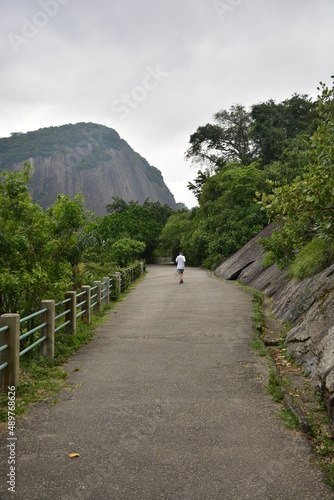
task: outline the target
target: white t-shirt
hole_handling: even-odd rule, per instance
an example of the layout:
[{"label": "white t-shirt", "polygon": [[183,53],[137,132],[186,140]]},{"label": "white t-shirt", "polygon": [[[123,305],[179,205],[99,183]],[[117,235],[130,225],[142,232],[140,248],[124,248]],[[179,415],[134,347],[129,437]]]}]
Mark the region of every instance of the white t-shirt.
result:
[{"label": "white t-shirt", "polygon": [[176,261],[177,265],[177,269],[184,269],[184,267],[186,260],[184,256],[184,255],[179,254],[181,255],[179,255],[177,256]]}]

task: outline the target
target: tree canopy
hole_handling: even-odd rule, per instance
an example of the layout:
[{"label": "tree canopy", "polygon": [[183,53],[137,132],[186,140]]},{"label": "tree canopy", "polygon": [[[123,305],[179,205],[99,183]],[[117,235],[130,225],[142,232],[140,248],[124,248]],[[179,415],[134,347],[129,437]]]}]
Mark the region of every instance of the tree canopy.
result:
[{"label": "tree canopy", "polygon": [[71,200],[68,196],[59,195],[54,203],[44,212],[40,206],[33,202],[29,192],[29,181],[32,168],[26,163],[22,172],[11,172],[3,171],[1,175],[0,194],[0,313],[19,311],[23,314],[39,307],[41,300],[49,297],[61,299],[65,291],[77,286],[83,281],[87,284],[132,263],[139,258],[152,256],[158,244],[160,233],[173,211],[169,206],[147,200],[141,205],[137,202],[129,202],[116,198],[108,206],[109,216],[98,217],[84,210],[84,198],[78,194]]},{"label": "tree canopy", "polygon": [[321,83],[319,89],[320,93],[317,106],[318,118],[318,125],[317,129],[310,139],[310,144],[313,154],[308,156],[309,162],[301,173],[290,183],[286,182],[281,184],[271,182],[272,192],[262,194],[260,203],[267,212],[270,218],[280,223],[280,227],[275,230],[272,237],[263,241],[264,248],[271,253],[280,266],[284,267],[295,259],[296,253],[301,250],[313,240],[319,238],[328,242],[327,252],[333,254],[332,248],[334,240],[334,102],[334,86],[330,90],[325,84]]},{"label": "tree canopy", "polygon": [[[327,215],[332,207],[330,172],[325,175],[316,157],[327,158],[331,153],[325,155],[323,145],[319,150],[319,145],[330,137],[326,145],[328,151],[332,143],[328,128],[332,118],[326,113],[332,98],[328,90],[324,93],[318,102],[313,102],[308,96],[295,94],[290,98],[278,103],[273,100],[255,104],[248,110],[241,104],[232,105],[230,109],[217,112],[212,123],[201,126],[190,137],[186,158],[197,166],[197,177],[187,185],[199,201],[199,207],[195,212],[187,216],[179,243],[194,263],[215,266],[254,236],[273,218],[285,224],[274,232],[272,239],[265,243],[268,249],[275,247],[277,260],[285,263],[294,258],[296,250],[309,240],[315,229],[324,235],[333,230]],[[175,214],[172,225],[167,224],[162,234],[164,245],[181,222],[184,215]],[[315,216],[315,204],[322,211]],[[262,196],[261,204],[257,203],[256,196]]]},{"label": "tree canopy", "polygon": [[73,267],[79,259],[78,240],[78,235],[86,221],[88,216],[83,207],[83,200],[79,195],[74,201],[63,195],[59,197],[48,212],[43,212],[42,208],[32,202],[28,187],[29,176],[31,169],[29,165],[25,164],[24,171],[15,173],[2,171],[0,189],[0,312],[30,311],[33,306],[38,306],[41,300],[49,295],[57,298],[67,289],[71,288],[73,280]]}]

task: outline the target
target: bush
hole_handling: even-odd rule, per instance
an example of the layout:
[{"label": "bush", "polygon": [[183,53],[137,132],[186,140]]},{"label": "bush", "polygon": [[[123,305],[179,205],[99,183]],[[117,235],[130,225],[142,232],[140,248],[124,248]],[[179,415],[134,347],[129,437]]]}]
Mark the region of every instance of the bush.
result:
[{"label": "bush", "polygon": [[313,276],[325,268],[330,264],[332,259],[329,246],[329,243],[324,240],[319,238],[315,238],[303,248],[301,250],[297,255],[294,261],[290,265],[288,269],[288,276],[291,278],[302,279]]},{"label": "bush", "polygon": [[262,261],[262,265],[264,268],[268,268],[274,264],[275,262],[275,256],[273,251],[270,251],[266,253]]},{"label": "bush", "polygon": [[140,255],[144,252],[146,245],[141,241],[136,240],[129,238],[121,238],[115,242],[112,246],[112,257],[117,264],[121,267],[126,267],[132,262],[139,258]]}]

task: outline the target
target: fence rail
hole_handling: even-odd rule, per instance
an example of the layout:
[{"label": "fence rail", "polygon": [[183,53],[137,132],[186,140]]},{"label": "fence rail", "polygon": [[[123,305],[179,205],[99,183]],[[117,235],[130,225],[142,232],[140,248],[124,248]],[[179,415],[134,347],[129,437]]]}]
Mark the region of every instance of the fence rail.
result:
[{"label": "fence rail", "polygon": [[[81,292],[70,291],[65,293],[65,300],[57,303],[53,300],[42,300],[40,310],[22,318],[17,314],[3,314],[0,318],[0,391],[6,391],[9,386],[19,387],[19,362],[20,358],[39,345],[42,356],[54,358],[55,335],[60,329],[65,328],[68,334],[76,334],[77,319],[80,318],[90,325],[92,312],[100,312],[103,306],[109,305],[110,300],[117,299],[118,291],[122,292],[144,272],[144,262],[135,265],[118,272],[112,277],[104,277],[102,281],[95,281],[93,286],[83,286]],[[21,326],[38,317],[39,324],[29,329]],[[30,340],[30,345],[20,349],[23,340]],[[60,308],[65,309],[59,312]],[[37,339],[37,332],[40,333]]]}]

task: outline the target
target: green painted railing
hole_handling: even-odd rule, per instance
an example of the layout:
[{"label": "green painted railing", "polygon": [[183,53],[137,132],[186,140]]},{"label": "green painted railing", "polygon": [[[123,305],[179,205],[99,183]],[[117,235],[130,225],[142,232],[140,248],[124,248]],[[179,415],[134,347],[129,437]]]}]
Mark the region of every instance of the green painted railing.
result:
[{"label": "green painted railing", "polygon": [[[6,391],[9,386],[19,386],[19,359],[33,349],[40,345],[41,354],[47,357],[54,357],[55,334],[64,327],[69,334],[76,334],[76,320],[81,317],[83,321],[89,324],[91,319],[91,312],[99,312],[103,306],[108,305],[110,300],[117,300],[118,290],[122,292],[144,272],[144,264],[142,262],[118,272],[112,278],[106,277],[101,281],[95,281],[93,286],[83,286],[79,293],[74,291],[67,292],[65,300],[57,303],[53,300],[46,300],[42,301],[40,310],[22,318],[17,314],[3,314],[0,318],[0,390]],[[38,318],[39,324],[29,329],[23,327],[27,322]],[[30,345],[20,350],[20,345],[25,344],[24,340],[31,340]],[[35,338],[38,331],[40,338]]]},{"label": "green painted railing", "polygon": [[[29,330],[23,334],[19,336],[19,340],[21,341],[31,335],[40,330],[48,324],[44,322]],[[44,335],[23,350],[18,353],[20,357],[28,352],[41,343],[45,340],[46,340],[46,336]],[[41,309],[41,310],[21,319],[20,320],[20,325],[21,325],[26,322],[41,315],[47,311],[47,310],[48,309],[45,308]]]}]

